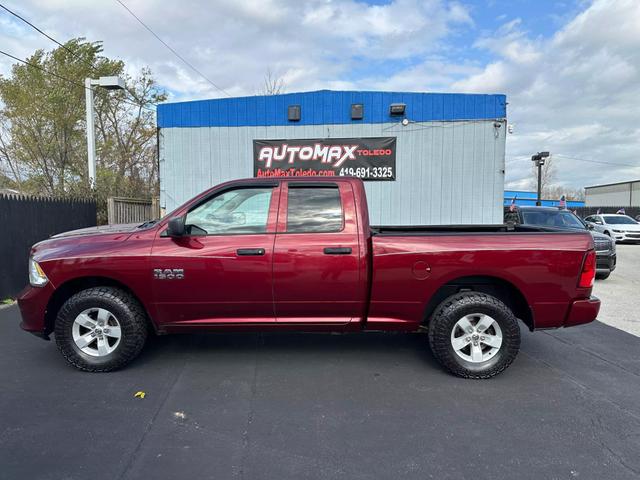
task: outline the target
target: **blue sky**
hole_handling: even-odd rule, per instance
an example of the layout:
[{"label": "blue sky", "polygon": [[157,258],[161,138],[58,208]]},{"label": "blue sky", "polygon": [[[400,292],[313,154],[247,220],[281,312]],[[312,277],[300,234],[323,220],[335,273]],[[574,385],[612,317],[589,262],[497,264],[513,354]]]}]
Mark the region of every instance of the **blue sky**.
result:
[{"label": "blue sky", "polygon": [[[640,55],[640,0],[575,0],[559,1],[507,0],[400,0],[363,2],[354,0],[184,0],[175,3],[156,0],[123,0],[152,29],[224,91],[233,96],[260,94],[267,70],[282,78],[287,92],[323,89],[346,89],[505,93],[508,99],[508,121],[514,125],[514,133],[506,138],[506,187],[520,190],[532,187],[530,154],[544,150],[552,151],[557,184],[569,188],[640,177]],[[132,75],[147,65],[173,100],[212,98],[226,95],[171,54],[115,1],[103,0],[98,16],[93,2],[82,0],[8,0],[6,4],[59,40],[80,36],[104,42],[105,55],[123,59]],[[37,48],[52,49],[52,42],[0,11],[0,42],[2,49],[24,59]],[[12,62],[0,57],[0,73],[8,74]]]},{"label": "blue sky", "polygon": [[[522,31],[527,32],[533,37],[542,38],[549,38],[579,12],[584,5],[584,1],[512,0],[478,0],[460,3],[468,10],[472,23],[456,26],[445,40],[436,45],[430,55],[436,58],[445,58],[451,62],[481,66],[493,60],[496,56],[489,51],[474,46],[477,39],[482,36],[498,30],[502,25],[512,21],[518,21]],[[424,60],[424,55],[416,55],[398,60],[384,58],[376,59],[355,57],[354,68],[342,78],[350,81],[389,75],[395,72],[418,64]],[[393,1],[371,0],[363,3],[380,6],[393,4]],[[464,74],[459,74],[455,78],[462,78]],[[402,18],[397,21],[402,24]]]}]

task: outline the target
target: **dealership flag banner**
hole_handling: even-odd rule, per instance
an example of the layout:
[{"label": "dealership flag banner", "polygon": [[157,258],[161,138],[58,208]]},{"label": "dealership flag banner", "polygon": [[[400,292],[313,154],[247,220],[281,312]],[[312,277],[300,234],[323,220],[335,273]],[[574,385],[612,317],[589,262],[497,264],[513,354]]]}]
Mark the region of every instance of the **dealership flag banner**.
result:
[{"label": "dealership flag banner", "polygon": [[290,177],[313,176],[352,176],[371,181],[394,181],[396,173],[396,137],[376,137],[372,138],[339,138],[317,139],[275,140],[253,140],[254,160],[254,177]]}]

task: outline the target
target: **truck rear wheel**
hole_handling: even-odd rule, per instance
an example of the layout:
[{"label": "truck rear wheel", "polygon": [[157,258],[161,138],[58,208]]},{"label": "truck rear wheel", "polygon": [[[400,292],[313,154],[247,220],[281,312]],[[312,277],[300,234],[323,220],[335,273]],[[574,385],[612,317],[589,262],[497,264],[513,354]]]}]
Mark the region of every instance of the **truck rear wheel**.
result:
[{"label": "truck rear wheel", "polygon": [[440,364],[452,373],[464,378],[483,379],[493,377],[508,367],[516,357],[520,346],[520,331],[517,319],[509,308],[497,298],[487,294],[476,292],[462,292],[454,295],[444,300],[435,311],[429,324],[429,340],[432,352]]},{"label": "truck rear wheel", "polygon": [[61,353],[69,363],[80,370],[92,372],[107,372],[123,367],[139,354],[145,343],[147,334],[147,325],[145,312],[136,299],[123,290],[111,287],[96,287],[79,292],[67,300],[58,313],[55,326],[55,335],[56,343]]}]

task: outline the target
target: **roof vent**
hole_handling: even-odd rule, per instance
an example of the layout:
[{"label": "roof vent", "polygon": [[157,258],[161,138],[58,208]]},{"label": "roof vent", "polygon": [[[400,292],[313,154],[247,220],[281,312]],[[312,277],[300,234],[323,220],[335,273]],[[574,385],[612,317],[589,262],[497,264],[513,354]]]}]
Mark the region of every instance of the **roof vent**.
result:
[{"label": "roof vent", "polygon": [[357,104],[352,104],[351,107],[351,119],[354,120],[361,120],[363,119],[363,115],[364,109],[363,104],[359,103]]},{"label": "roof vent", "polygon": [[301,106],[299,105],[289,105],[288,108],[288,120],[291,121],[295,122],[300,121],[301,117]]},{"label": "roof vent", "polygon": [[390,106],[390,115],[393,116],[404,116],[406,108],[406,104],[402,103],[392,103]]}]

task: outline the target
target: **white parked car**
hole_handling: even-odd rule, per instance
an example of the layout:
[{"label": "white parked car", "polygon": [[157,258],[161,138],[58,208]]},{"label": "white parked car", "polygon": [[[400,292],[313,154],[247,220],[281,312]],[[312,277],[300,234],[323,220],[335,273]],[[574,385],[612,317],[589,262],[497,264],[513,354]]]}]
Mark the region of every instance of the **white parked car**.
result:
[{"label": "white parked car", "polygon": [[617,214],[600,214],[589,216],[585,218],[585,222],[593,224],[596,230],[606,234],[613,238],[618,242],[626,241],[635,242],[640,242],[640,223],[627,215]]}]

